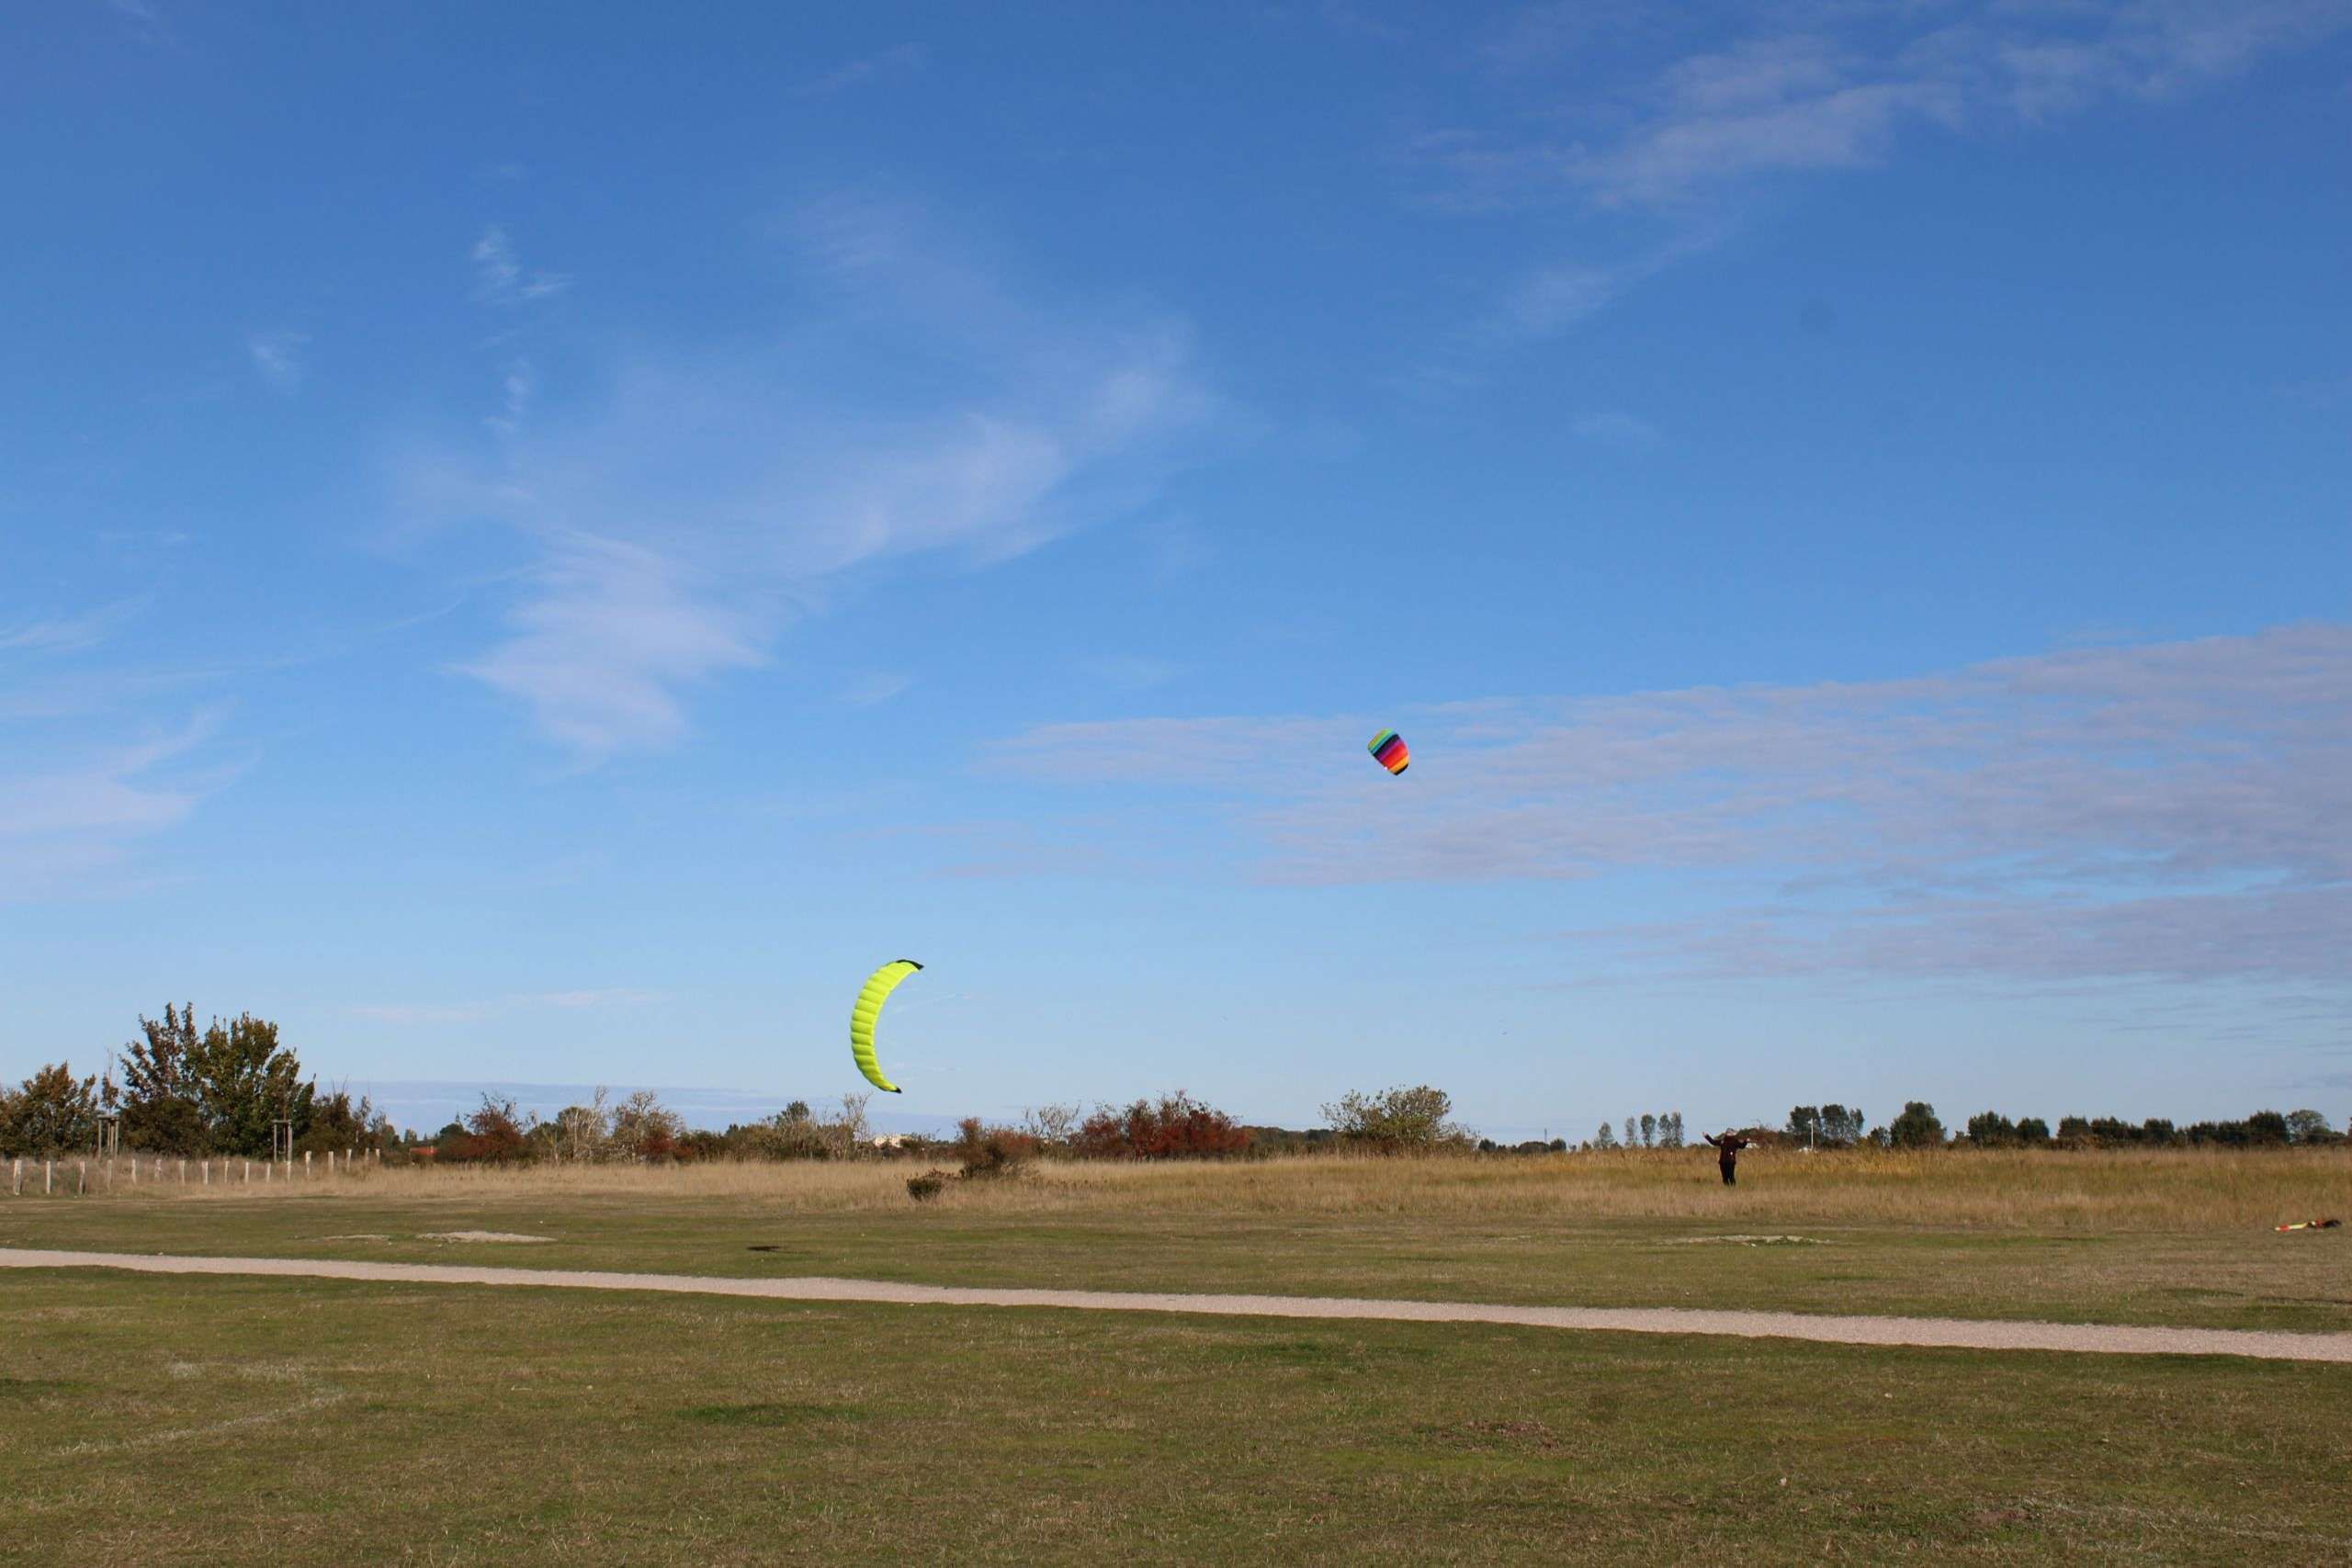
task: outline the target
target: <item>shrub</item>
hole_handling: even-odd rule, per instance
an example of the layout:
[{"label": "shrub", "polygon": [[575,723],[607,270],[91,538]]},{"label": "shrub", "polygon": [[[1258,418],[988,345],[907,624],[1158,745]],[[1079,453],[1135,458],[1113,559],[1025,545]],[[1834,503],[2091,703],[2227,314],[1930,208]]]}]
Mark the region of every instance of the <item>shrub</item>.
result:
[{"label": "shrub", "polygon": [[679,1140],[686,1134],[683,1119],[675,1112],[662,1106],[654,1090],[646,1089],[634,1092],[611,1112],[607,1141],[610,1146],[626,1156],[647,1161],[665,1160],[674,1156]]},{"label": "shrub", "polygon": [[688,1133],[676,1142],[675,1157],[681,1161],[706,1160],[722,1157],[729,1152],[727,1141],[721,1134],[707,1130],[696,1130]]},{"label": "shrub", "polygon": [[1070,1138],[1074,1153],[1091,1157],[1154,1159],[1230,1156],[1246,1153],[1253,1142],[1250,1131],[1237,1125],[1228,1114],[1195,1100],[1181,1090],[1154,1101],[1140,1098],[1124,1109],[1100,1105]]},{"label": "shrub", "polygon": [[934,1168],[922,1175],[909,1178],[906,1182],[907,1190],[911,1199],[919,1202],[927,1201],[936,1198],[944,1190],[947,1174]]},{"label": "shrub", "polygon": [[986,1179],[1015,1174],[1023,1163],[1035,1156],[1038,1150],[1037,1139],[1015,1129],[987,1126],[977,1117],[967,1117],[958,1123],[959,1135],[952,1149],[961,1163],[961,1175],[965,1179]]},{"label": "shrub", "polygon": [[518,1163],[527,1158],[530,1152],[526,1120],[511,1099],[503,1099],[485,1092],[480,1107],[461,1124],[454,1122],[445,1127],[437,1137],[437,1163]]},{"label": "shrub", "polygon": [[1050,1103],[1026,1109],[1022,1119],[1021,1131],[1037,1140],[1042,1154],[1059,1155],[1070,1152],[1082,1116],[1075,1105]]}]

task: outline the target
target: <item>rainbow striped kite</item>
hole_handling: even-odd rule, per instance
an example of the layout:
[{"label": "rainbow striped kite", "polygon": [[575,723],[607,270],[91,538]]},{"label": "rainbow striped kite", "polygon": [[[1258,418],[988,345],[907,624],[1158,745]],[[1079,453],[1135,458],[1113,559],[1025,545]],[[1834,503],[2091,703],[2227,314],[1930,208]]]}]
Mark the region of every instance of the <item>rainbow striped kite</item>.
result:
[{"label": "rainbow striped kite", "polygon": [[1409,765],[1409,752],[1402,738],[1394,729],[1384,729],[1368,743],[1368,750],[1393,775],[1400,775]]}]

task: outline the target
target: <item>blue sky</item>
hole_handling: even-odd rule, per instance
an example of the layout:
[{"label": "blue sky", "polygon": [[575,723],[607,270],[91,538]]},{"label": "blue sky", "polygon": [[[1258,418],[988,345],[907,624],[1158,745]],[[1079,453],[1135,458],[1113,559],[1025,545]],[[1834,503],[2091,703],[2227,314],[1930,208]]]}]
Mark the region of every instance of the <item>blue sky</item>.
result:
[{"label": "blue sky", "polygon": [[[919,1119],[1188,1088],[1251,1118],[1302,1123],[1345,1089],[1432,1080],[1482,1129],[1568,1134],[1646,1108],[1727,1122],[1811,1101],[2177,1116],[2352,1101],[2352,8],[2339,0],[1882,6],[1017,7],[337,8],[119,0],[39,7],[0,66],[0,192],[18,240],[0,253],[0,1074],[99,1058],[168,999],[275,1016],[314,1068],[358,1087],[479,1082],[711,1086],[757,1102],[854,1090],[843,1015],[865,970],[902,953],[931,965],[892,1005],[883,1051]],[[1363,741],[1393,724],[1416,762],[1390,780]]]}]

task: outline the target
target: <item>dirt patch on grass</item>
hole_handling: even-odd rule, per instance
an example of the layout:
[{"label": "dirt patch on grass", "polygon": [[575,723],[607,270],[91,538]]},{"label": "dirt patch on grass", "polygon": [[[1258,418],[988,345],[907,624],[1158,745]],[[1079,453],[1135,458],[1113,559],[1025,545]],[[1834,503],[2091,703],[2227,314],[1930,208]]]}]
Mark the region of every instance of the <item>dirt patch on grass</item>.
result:
[{"label": "dirt patch on grass", "polygon": [[495,1243],[526,1244],[551,1242],[557,1238],[526,1234],[481,1230],[465,1230],[442,1233],[422,1233],[419,1239],[462,1243]]}]

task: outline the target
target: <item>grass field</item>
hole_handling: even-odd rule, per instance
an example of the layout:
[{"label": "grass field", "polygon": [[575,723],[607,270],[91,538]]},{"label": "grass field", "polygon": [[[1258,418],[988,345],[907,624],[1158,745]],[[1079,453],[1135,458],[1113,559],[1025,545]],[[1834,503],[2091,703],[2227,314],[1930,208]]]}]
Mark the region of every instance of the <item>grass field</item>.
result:
[{"label": "grass field", "polygon": [[[908,1201],[903,1164],[396,1171],[262,1189],[142,1188],[143,1197],[0,1201],[0,1246],[447,1261],[739,1275],[831,1274],[933,1283],[1263,1292],[1622,1306],[1708,1306],[2319,1330],[2352,1330],[2352,1231],[2276,1235],[2278,1220],[2352,1212],[2352,1154],[2318,1151],[2230,1154],[1749,1156],[1740,1187],[1724,1190],[1703,1155],[1413,1161],[1314,1159],[1219,1166],[1046,1165],[1014,1181],[958,1184],[931,1205]],[[489,1250],[422,1238],[468,1228],[550,1236],[544,1245]]]},{"label": "grass field", "polygon": [[361,1285],[48,1274],[0,1280],[12,1341],[0,1385],[0,1562],[116,1560],[149,1563],[545,1561],[745,1562],[783,1559],[1128,1561],[1693,1559],[1736,1549],[1764,1559],[2339,1562],[2352,1547],[2338,1484],[2352,1441],[2352,1368],[1845,1348],[1389,1324],[1310,1325],[1021,1312],[957,1313]]},{"label": "grass field", "polygon": [[[0,1273],[0,1562],[481,1562],[978,1561],[1689,1560],[1728,1552],[1849,1561],[2343,1562],[2352,1548],[2339,1479],[2352,1465],[2352,1367],[1845,1347],[1453,1325],[934,1309],[39,1270]],[[2352,1254],[2344,1232],[2274,1235],[2277,1216],[2346,1210],[2352,1159],[2294,1154],[1749,1162],[1729,1192],[1702,1159],[1281,1163],[1202,1168],[1060,1168],[910,1203],[901,1166],[394,1173],[270,1190],[0,1201],[0,1245],[1000,1283],[1319,1292],[1603,1304],[1740,1305],[2299,1328],[2352,1327]],[[474,1228],[557,1238],[502,1247],[424,1239]]]}]

